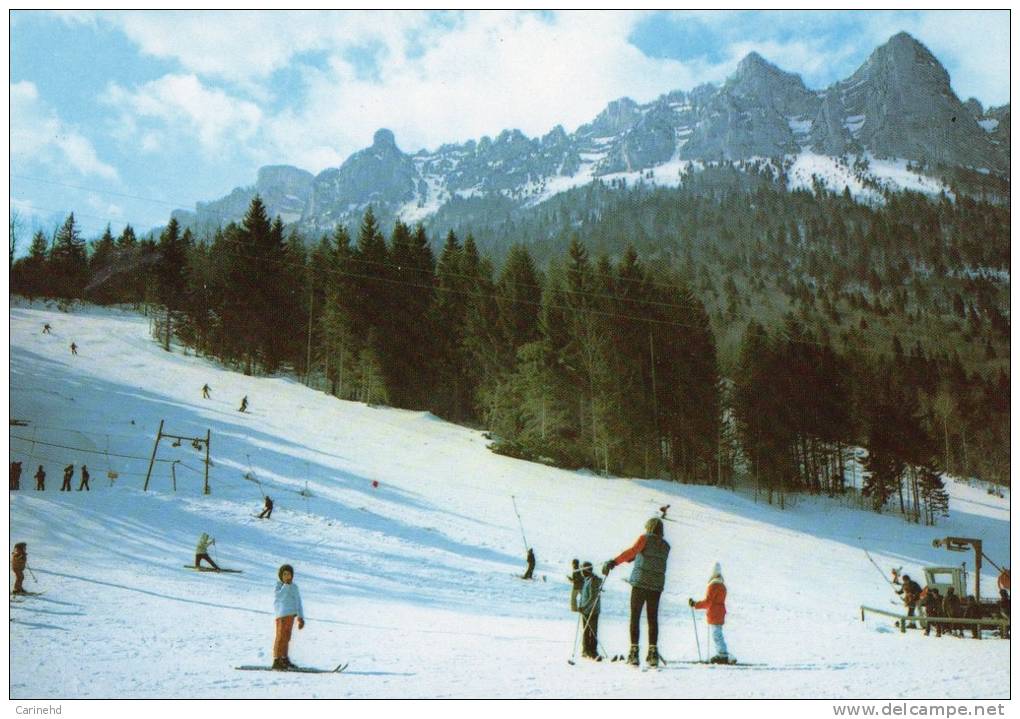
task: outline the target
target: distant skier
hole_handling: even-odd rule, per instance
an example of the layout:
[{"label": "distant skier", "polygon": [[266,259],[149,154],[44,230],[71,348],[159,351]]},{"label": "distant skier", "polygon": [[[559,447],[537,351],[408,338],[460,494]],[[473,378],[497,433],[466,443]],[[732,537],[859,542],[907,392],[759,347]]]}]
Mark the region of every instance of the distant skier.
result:
[{"label": "distant skier", "polygon": [[730,661],[723,634],[723,628],[726,611],[725,605],[726,589],[722,575],[720,562],[716,562],[713,568],[704,599],[697,601],[689,597],[689,605],[695,609],[707,609],[706,620],[711,629],[713,642],[717,653],[708,662],[713,663],[728,664]]},{"label": "distant skier", "polygon": [[27,566],[27,543],[20,542],[15,544],[11,559],[11,565],[12,571],[15,577],[15,582],[12,594],[21,594],[25,591],[23,587],[24,573]]},{"label": "distant skier", "polygon": [[271,518],[271,514],[273,510],[274,505],[272,499],[267,495],[264,500],[264,510],[256,517],[268,519]]},{"label": "distant skier", "polygon": [[526,580],[531,580],[533,577],[533,572],[535,567],[536,561],[534,552],[532,548],[528,548],[526,560],[527,564],[526,573],[521,577]]},{"label": "distant skier", "polygon": [[660,514],[661,512],[661,516],[662,520],[667,518],[667,513],[671,505],[667,504],[659,508]]},{"label": "distant skier", "polygon": [[294,571],[292,565],[284,564],[278,570],[278,581],[276,585],[274,598],[275,634],[272,669],[284,671],[296,667],[289,659],[289,648],[294,622],[296,618],[299,631],[304,628],[305,623],[301,598],[298,586],[293,583]]},{"label": "distant skier", "polygon": [[670,546],[663,538],[663,520],[659,517],[652,517],[645,524],[645,533],[637,539],[634,545],[603,565],[603,574],[607,575],[618,564],[634,561],[634,566],[629,581],[632,586],[630,604],[630,632],[631,646],[627,661],[630,665],[639,666],[640,617],[643,608],[647,605],[646,613],[649,637],[649,648],[646,660],[650,666],[658,666],[659,659],[657,650],[659,601],[664,587],[666,567]]},{"label": "distant skier", "polygon": [[583,588],[585,579],[580,568],[579,560],[575,558],[571,561],[572,569],[571,575],[566,576],[571,583],[570,606],[571,612],[578,612],[577,600],[580,593]]},{"label": "distant skier", "polygon": [[916,612],[916,608],[921,595],[921,587],[906,574],[900,576],[894,569],[893,576],[893,584],[901,584],[901,589],[895,591],[897,594],[902,596],[903,603],[908,609],[908,615],[911,619],[908,628],[916,628],[913,618]]},{"label": "distant skier", "polygon": [[210,537],[208,534],[203,532],[200,536],[196,548],[194,568],[198,569],[202,560],[207,561],[214,570],[219,571],[220,569],[210,556],[208,550],[211,545],[215,545],[215,539]]},{"label": "distant skier", "polygon": [[202,388],[202,393],[203,399],[210,399],[210,393],[211,389],[208,384],[204,384]]},{"label": "distant skier", "polygon": [[77,346],[73,341],[70,345],[70,348],[72,355],[77,355]]},{"label": "distant skier", "polygon": [[578,610],[581,614],[583,625],[582,655],[587,658],[601,661],[598,651],[598,642],[597,635],[600,610],[600,601],[601,589],[603,580],[593,573],[591,562],[585,561],[582,565],[582,573],[584,582],[578,603]]},{"label": "distant skier", "polygon": [[42,332],[44,334],[51,334],[51,327],[49,323],[45,323]]},{"label": "distant skier", "polygon": [[[923,593],[924,595],[922,604],[926,617],[940,617],[942,608],[942,598],[937,587],[932,586],[925,589]],[[932,628],[934,627],[937,639],[942,636],[943,624],[940,622],[935,622],[925,621],[924,635],[929,636]]]},{"label": "distant skier", "polygon": [[86,491],[90,491],[89,481],[90,477],[87,466],[82,464],[81,473],[81,481],[77,491],[82,491],[83,488]]},{"label": "distant skier", "polygon": [[[981,609],[974,595],[968,595],[964,600],[962,608],[963,617],[969,619],[981,619]],[[980,639],[980,625],[973,623],[970,627],[972,638],[976,639]]]},{"label": "distant skier", "polygon": [[[942,612],[942,616],[954,619],[962,617],[962,612],[960,598],[956,595],[954,587],[950,586],[947,590],[945,597],[943,599]],[[955,636],[962,636],[963,632],[956,624],[947,624],[946,632]]]},{"label": "distant skier", "polygon": [[71,483],[74,472],[74,464],[68,464],[63,471],[63,480],[60,491],[72,491]]},{"label": "distant skier", "polygon": [[248,405],[248,400],[246,395],[242,399],[238,412],[246,412]]},{"label": "distant skier", "polygon": [[[1011,607],[1011,602],[1010,593],[1005,589],[1000,589],[1000,598],[998,604],[998,612],[1000,617],[1010,621]],[[1008,639],[1010,635],[1010,629],[1008,624],[1004,628],[1000,626],[1000,636]]]},{"label": "distant skier", "polygon": [[39,465],[38,469],[34,477],[36,480],[36,491],[45,491],[45,482],[46,474],[42,465]]},{"label": "distant skier", "polygon": [[10,491],[16,491],[20,490],[20,479],[22,471],[22,461],[12,462],[10,469]]}]

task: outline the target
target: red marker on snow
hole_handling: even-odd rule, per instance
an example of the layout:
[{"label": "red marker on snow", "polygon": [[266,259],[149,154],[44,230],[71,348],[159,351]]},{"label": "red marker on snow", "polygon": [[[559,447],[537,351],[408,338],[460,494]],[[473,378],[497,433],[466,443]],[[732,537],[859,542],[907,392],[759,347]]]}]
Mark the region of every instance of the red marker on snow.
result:
[{"label": "red marker on snow", "polygon": [[372,483],[372,487],[374,488],[378,488],[379,484],[380,483],[376,480],[373,480]]}]

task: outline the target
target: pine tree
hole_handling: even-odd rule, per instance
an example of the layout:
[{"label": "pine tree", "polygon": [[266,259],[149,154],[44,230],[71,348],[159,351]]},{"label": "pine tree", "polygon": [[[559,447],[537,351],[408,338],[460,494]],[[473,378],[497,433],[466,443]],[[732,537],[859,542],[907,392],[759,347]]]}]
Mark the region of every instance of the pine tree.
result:
[{"label": "pine tree", "polygon": [[54,283],[54,294],[59,297],[70,298],[82,298],[87,277],[87,255],[85,242],[76,224],[73,213],[71,213],[56,234],[51,252],[49,267]]}]

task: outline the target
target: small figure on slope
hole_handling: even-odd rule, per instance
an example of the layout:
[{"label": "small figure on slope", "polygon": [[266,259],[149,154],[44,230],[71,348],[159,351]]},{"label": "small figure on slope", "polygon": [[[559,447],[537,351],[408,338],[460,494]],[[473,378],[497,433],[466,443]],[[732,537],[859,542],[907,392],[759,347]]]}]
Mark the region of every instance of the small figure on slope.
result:
[{"label": "small figure on slope", "polygon": [[671,505],[667,504],[659,508],[660,514],[661,512],[661,516],[662,520],[667,518],[667,513]]},{"label": "small figure on slope", "polygon": [[211,389],[208,384],[204,384],[202,388],[202,395],[203,399],[210,399],[210,393]]},{"label": "small figure on slope", "polygon": [[68,464],[63,471],[63,480],[60,491],[72,491],[71,483],[74,472],[74,468],[73,464]]},{"label": "small figure on slope", "polygon": [[240,412],[246,412],[248,405],[248,400],[246,395],[242,399],[240,406],[238,410]]},{"label": "small figure on slope", "polygon": [[895,591],[897,594],[902,596],[903,602],[908,609],[908,615],[911,619],[908,628],[916,628],[913,619],[920,596],[921,592],[921,587],[906,574],[900,576],[894,569],[893,576],[893,584],[901,584],[901,589]]},{"label": "small figure on slope", "polygon": [[36,480],[36,491],[45,491],[45,482],[46,474],[42,465],[39,465],[38,469],[34,477]]},{"label": "small figure on slope", "polygon": [[43,329],[42,332],[44,334],[51,334],[51,327],[49,323],[44,323]]},{"label": "small figure on slope", "polygon": [[528,548],[526,558],[527,566],[526,571],[522,578],[526,580],[529,580],[533,578],[533,573],[536,562],[535,555],[532,548]]},{"label": "small figure on slope", "polygon": [[[944,617],[955,619],[962,617],[962,611],[960,599],[956,594],[954,587],[950,586],[947,590],[946,594],[943,600],[942,612]],[[947,624],[946,632],[952,636],[958,636],[962,637],[963,633],[957,624]]]},{"label": "small figure on slope", "polygon": [[[923,592],[922,606],[927,617],[940,617],[942,608],[942,597],[937,587],[932,586],[925,589]],[[943,626],[941,622],[929,622],[925,623],[924,635],[929,637],[931,629],[934,627],[937,639],[942,636],[942,630]]]},{"label": "small figure on slope", "polygon": [[722,575],[720,562],[716,562],[713,568],[704,599],[697,601],[689,598],[689,605],[694,608],[707,610],[706,615],[706,620],[711,630],[716,653],[708,662],[726,664],[731,662],[724,639],[723,628],[726,611],[725,605],[726,589]]},{"label": "small figure on slope", "polygon": [[271,514],[274,506],[272,499],[267,495],[264,500],[264,510],[256,517],[268,519],[271,518]]},{"label": "small figure on slope", "polygon": [[10,490],[15,491],[20,490],[20,479],[22,471],[22,461],[16,461],[11,464],[10,471]]},{"label": "small figure on slope", "polygon": [[591,562],[585,561],[582,566],[582,574],[584,582],[578,603],[578,610],[581,614],[581,620],[583,624],[582,655],[587,658],[601,661],[598,651],[598,642],[597,635],[600,610],[600,594],[603,580],[593,573]]},{"label": "small figure on slope", "polygon": [[618,564],[634,561],[634,566],[629,581],[632,586],[630,604],[630,632],[631,646],[627,661],[630,665],[639,666],[640,619],[643,608],[647,606],[646,612],[649,637],[649,648],[646,661],[652,667],[658,666],[657,640],[658,636],[658,607],[665,580],[665,575],[670,546],[663,538],[663,520],[659,517],[652,517],[645,524],[645,533],[638,538],[634,545],[603,565],[603,574],[607,575]]},{"label": "small figure on slope", "polygon": [[214,570],[219,571],[218,565],[213,561],[208,552],[209,547],[216,544],[215,539],[210,537],[208,534],[203,532],[200,536],[196,547],[195,560],[194,565],[196,569],[200,567],[200,562],[203,560],[207,561]]},{"label": "small figure on slope", "polygon": [[11,557],[11,566],[15,579],[14,587],[11,594],[21,594],[25,593],[23,586],[24,574],[27,564],[27,543],[23,542],[15,543],[15,547]]},{"label": "small figure on slope", "polygon": [[583,588],[585,579],[580,568],[579,560],[575,558],[571,561],[572,569],[571,575],[566,576],[571,583],[570,606],[571,612],[578,612],[578,607],[577,600],[580,593]]},{"label": "small figure on slope", "polygon": [[77,355],[77,346],[73,341],[70,345],[70,348],[72,355]]},{"label": "small figure on slope", "polygon": [[289,661],[289,647],[294,623],[296,618],[299,631],[304,628],[305,623],[301,598],[298,586],[293,583],[294,571],[292,565],[284,564],[279,568],[274,600],[275,634],[272,670],[286,670],[296,667]]},{"label": "small figure on slope", "polygon": [[82,491],[83,489],[86,491],[90,491],[89,481],[90,475],[88,469],[86,465],[82,465],[81,472],[81,481],[77,491]]}]

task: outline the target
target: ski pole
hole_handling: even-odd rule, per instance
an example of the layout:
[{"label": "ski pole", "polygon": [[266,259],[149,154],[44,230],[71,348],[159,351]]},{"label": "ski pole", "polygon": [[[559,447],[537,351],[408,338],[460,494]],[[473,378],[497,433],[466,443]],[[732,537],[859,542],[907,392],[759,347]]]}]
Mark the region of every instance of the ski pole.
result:
[{"label": "ski pole", "polygon": [[699,663],[703,661],[701,652],[700,647],[700,642],[699,633],[697,629],[697,625],[696,618],[693,606],[691,606],[690,609],[692,617],[692,621],[693,625],[699,659]]},{"label": "ski pole", "polygon": [[516,504],[515,498],[512,494],[512,500],[515,511],[515,513],[517,516],[522,534],[522,538],[524,542],[525,549],[528,549],[530,545],[528,545],[524,531],[523,523]]},{"label": "ski pole", "polygon": [[30,567],[26,564],[26,568],[29,572],[31,575],[34,582],[38,583],[36,577]]},{"label": "ski pole", "polygon": [[581,623],[583,615],[579,612],[577,613],[579,614],[578,619],[577,626],[575,630],[575,638],[573,644],[573,649],[571,657],[567,663],[574,666],[575,662],[577,652],[578,638],[580,634]]}]

